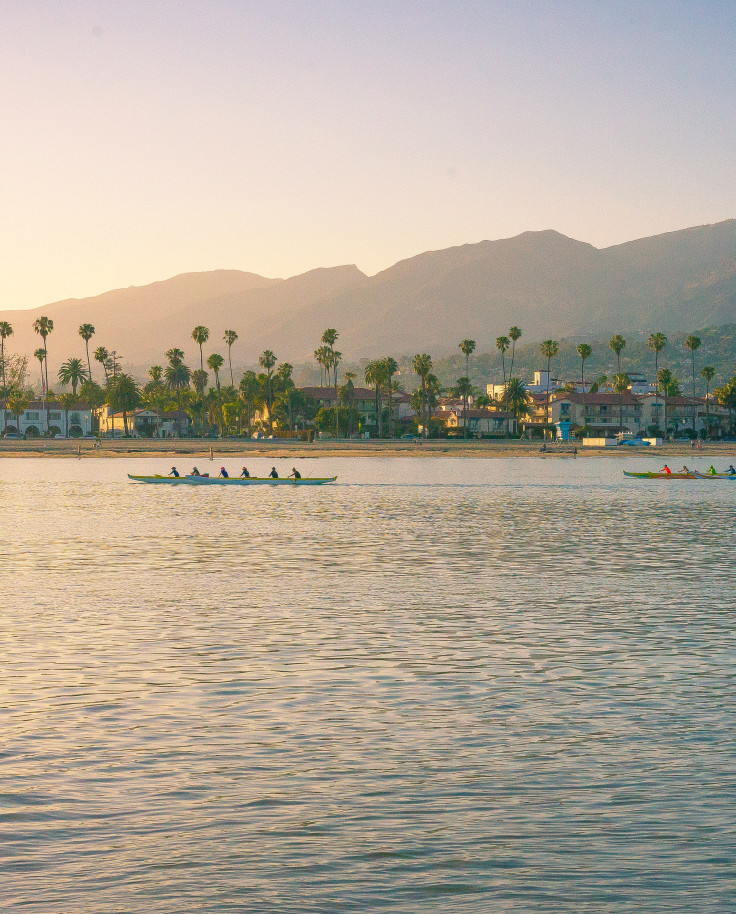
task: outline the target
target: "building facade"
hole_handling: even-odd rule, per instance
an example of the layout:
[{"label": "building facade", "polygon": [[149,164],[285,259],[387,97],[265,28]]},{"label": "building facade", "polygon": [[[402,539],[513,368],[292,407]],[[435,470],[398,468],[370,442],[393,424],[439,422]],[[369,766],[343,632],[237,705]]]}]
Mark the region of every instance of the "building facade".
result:
[{"label": "building facade", "polygon": [[67,409],[55,401],[32,401],[18,417],[3,403],[0,409],[0,435],[17,435],[21,437],[52,437],[58,435],[69,437],[80,437],[92,435],[92,412],[87,404],[79,403]]}]

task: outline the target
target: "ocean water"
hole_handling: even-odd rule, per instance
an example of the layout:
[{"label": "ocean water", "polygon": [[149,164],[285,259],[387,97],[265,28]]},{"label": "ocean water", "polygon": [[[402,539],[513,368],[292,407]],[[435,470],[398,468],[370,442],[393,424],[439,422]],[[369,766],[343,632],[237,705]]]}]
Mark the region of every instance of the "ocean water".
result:
[{"label": "ocean water", "polygon": [[[135,485],[124,474],[169,470],[161,462],[144,460],[3,460],[0,464],[0,911],[86,914],[121,912],[719,912],[736,910],[736,565],[736,481],[645,482],[623,479],[622,466],[652,468],[652,461],[605,459],[352,459],[301,462],[304,475],[340,474],[337,485],[320,488],[196,488]],[[250,473],[268,471],[272,462],[251,460]]]}]

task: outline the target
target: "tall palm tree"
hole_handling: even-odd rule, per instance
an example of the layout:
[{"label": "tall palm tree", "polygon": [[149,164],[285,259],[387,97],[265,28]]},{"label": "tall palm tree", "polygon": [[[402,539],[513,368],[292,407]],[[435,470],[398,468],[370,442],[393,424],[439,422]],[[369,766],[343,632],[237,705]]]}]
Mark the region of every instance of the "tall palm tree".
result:
[{"label": "tall palm tree", "polygon": [[513,377],[513,367],[515,355],[515,348],[517,341],[522,337],[522,332],[520,328],[515,325],[508,330],[508,335],[512,342],[512,354],[509,372],[509,378]]},{"label": "tall palm tree", "polygon": [[665,442],[667,440],[668,434],[667,405],[667,401],[670,385],[673,381],[673,377],[671,373],[668,369],[659,369],[657,376],[657,380],[658,386],[662,389],[664,405],[664,429],[663,433]]},{"label": "tall palm tree", "polygon": [[701,371],[701,375],[706,381],[706,400],[705,398],[706,414],[705,435],[706,441],[709,437],[709,401],[708,397],[710,388],[710,385],[714,378],[716,373],[715,368],[711,366],[705,366]]},{"label": "tall palm tree", "polygon": [[228,347],[228,354],[229,368],[231,376],[231,386],[234,386],[234,380],[231,357],[231,347],[238,338],[237,332],[233,330],[225,330],[223,338]]},{"label": "tall palm tree", "polygon": [[327,364],[329,360],[329,355],[330,351],[328,346],[321,346],[314,351],[315,359],[320,367],[320,386],[329,386],[324,384],[324,374],[327,369]]},{"label": "tall palm tree", "polygon": [[77,390],[77,386],[83,384],[86,379],[86,373],[84,372],[82,359],[77,358],[69,358],[61,367],[58,373],[58,378],[64,386],[71,384],[72,388],[72,394],[76,399]]},{"label": "tall palm tree", "polygon": [[502,401],[503,408],[513,416],[518,430],[518,426],[519,418],[527,412],[529,399],[528,392],[523,380],[519,378],[510,378],[504,390]]},{"label": "tall palm tree", "polygon": [[511,344],[508,336],[499,336],[496,340],[496,348],[501,352],[502,360],[503,381],[505,389],[506,382],[505,355]]},{"label": "tall palm tree", "polygon": [[[321,342],[328,347],[330,354],[334,351],[334,347],[339,335],[337,331],[333,328],[329,328],[322,333]],[[337,376],[336,371],[337,367],[333,360],[329,359],[330,365],[335,371],[335,379],[334,377],[335,390],[337,390]],[[328,378],[328,384],[329,382],[329,376]]]},{"label": "tall palm tree", "polygon": [[655,379],[658,374],[658,357],[660,352],[663,351],[666,346],[668,341],[666,335],[660,332],[650,334],[647,340],[647,347],[655,353]]},{"label": "tall palm tree", "polygon": [[183,351],[176,348],[172,348],[165,353],[170,364],[164,369],[164,378],[167,385],[176,395],[178,416],[177,417],[177,427],[180,435],[181,433],[181,418],[182,404],[181,400],[182,394],[182,390],[188,388],[191,380],[191,372],[187,365],[183,362]]},{"label": "tall palm tree", "polygon": [[585,427],[586,397],[584,367],[585,362],[592,354],[592,347],[588,344],[582,343],[577,346],[576,350],[581,360],[581,382],[583,401],[583,424]]},{"label": "tall palm tree", "polygon": [[[620,361],[622,352],[626,346],[626,340],[619,334],[615,334],[609,342],[609,347],[613,350],[617,357],[617,370],[616,377],[622,375]],[[622,412],[622,392],[618,390],[619,394],[619,404],[620,416]],[[615,378],[614,380],[614,389],[615,387]]]},{"label": "tall palm tree", "polygon": [[623,436],[623,394],[628,388],[630,381],[628,374],[624,373],[617,373],[614,378],[614,389],[619,395],[619,434]]},{"label": "tall palm tree", "polygon": [[273,351],[265,349],[259,358],[259,364],[266,370],[267,388],[267,401],[269,416],[269,422],[272,427],[272,415],[273,393],[272,381],[273,373],[273,368],[276,363],[277,358]]},{"label": "tall palm tree", "polygon": [[135,410],[140,403],[140,389],[135,379],[126,373],[118,372],[108,383],[108,402],[113,413],[118,412],[123,412],[124,433],[127,438],[129,433],[128,422],[128,412]]},{"label": "tall palm tree", "polygon": [[191,378],[195,391],[201,402],[200,417],[200,435],[204,435],[205,417],[205,413],[206,407],[204,395],[208,379],[208,373],[203,369],[197,369],[192,372]]},{"label": "tall palm tree", "polygon": [[701,347],[701,340],[698,336],[690,334],[685,341],[685,347],[691,352],[692,370],[692,395],[693,399],[692,414],[692,426],[693,434],[695,434],[696,415],[695,394],[696,396],[695,367],[695,352]]},{"label": "tall palm tree", "polygon": [[[203,346],[209,338],[210,332],[207,327],[200,325],[195,327],[191,334],[194,341],[199,345],[200,351],[200,370],[204,370],[203,363]],[[183,360],[183,352],[181,357]]]},{"label": "tall palm tree", "polygon": [[53,331],[54,327],[53,320],[44,316],[37,318],[32,327],[36,333],[42,337],[43,342],[45,369],[45,386],[48,391],[48,369],[47,346],[46,340],[49,334]]},{"label": "tall palm tree", "polygon": [[550,369],[551,359],[558,354],[559,346],[558,342],[553,340],[546,340],[540,344],[541,355],[547,359],[547,377],[546,400],[546,424],[549,424],[550,396]]},{"label": "tall palm tree", "polygon": [[[398,365],[396,361],[393,357],[386,357],[383,359],[384,367],[384,373],[389,404],[388,407],[388,434],[389,438],[393,438],[393,395],[397,382],[393,381],[393,377],[398,371]],[[348,372],[346,372],[346,379]]]},{"label": "tall palm tree", "polygon": [[[466,367],[465,376],[468,380],[469,385],[469,359],[476,347],[476,341],[469,339],[464,339],[459,345],[461,352],[465,355]],[[464,437],[467,437],[467,397],[471,394],[466,394],[464,401]]]},{"label": "tall palm tree", "polygon": [[208,367],[213,371],[215,378],[218,402],[218,414],[220,433],[222,438],[223,430],[222,424],[223,420],[222,411],[221,388],[219,377],[219,372],[224,362],[223,357],[217,353],[213,353],[208,357],[207,362]]},{"label": "tall palm tree", "polygon": [[463,437],[467,439],[467,422],[468,400],[472,394],[474,389],[468,376],[459,378],[455,389],[457,394],[463,398]]},{"label": "tall palm tree", "polygon": [[382,407],[382,387],[384,383],[386,374],[385,367],[379,358],[370,362],[365,366],[364,373],[364,377],[367,384],[374,387],[375,395],[375,408],[377,427],[377,434],[378,438],[382,438],[383,434],[382,419],[383,408]]},{"label": "tall palm tree", "polygon": [[427,427],[428,423],[429,389],[429,379],[432,372],[433,365],[431,357],[428,354],[424,353],[415,355],[413,362],[413,370],[420,378],[420,383],[422,416],[421,414],[423,428],[422,437],[427,438],[428,431]]},{"label": "tall palm tree", "polygon": [[46,356],[46,351],[42,348],[38,348],[33,353],[34,357],[39,361],[40,365],[41,388],[43,391],[44,385],[44,363]]},{"label": "tall palm tree", "polygon": [[7,397],[6,369],[4,351],[4,342],[13,332],[12,325],[6,321],[0,321],[0,362],[2,366],[3,396]]},{"label": "tall palm tree", "polygon": [[101,346],[95,350],[94,355],[95,360],[99,362],[102,365],[105,376],[105,383],[108,379],[108,366],[109,352],[105,347]]},{"label": "tall palm tree", "polygon": [[253,371],[249,370],[244,373],[239,385],[238,394],[239,398],[245,407],[247,418],[248,435],[250,438],[251,433],[253,412],[255,407],[255,403],[259,388],[257,376]]},{"label": "tall palm tree", "polygon": [[91,369],[91,365],[89,351],[89,341],[95,333],[95,327],[89,323],[83,323],[79,328],[78,332],[80,336],[85,342],[88,367],[88,373],[89,381],[92,382]]}]

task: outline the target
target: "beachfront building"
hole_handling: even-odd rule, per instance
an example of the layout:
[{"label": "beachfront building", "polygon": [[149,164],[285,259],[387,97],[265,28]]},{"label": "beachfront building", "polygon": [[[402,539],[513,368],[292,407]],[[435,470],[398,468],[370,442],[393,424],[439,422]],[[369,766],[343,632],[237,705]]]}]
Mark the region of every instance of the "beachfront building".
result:
[{"label": "beachfront building", "polygon": [[69,437],[80,437],[92,434],[92,412],[86,403],[77,403],[67,409],[55,401],[39,401],[32,401],[18,417],[3,403],[0,407],[0,435],[17,435],[28,438],[46,436],[52,437],[59,435]]},{"label": "beachfront building", "polygon": [[503,437],[516,434],[516,420],[511,414],[498,410],[471,408],[466,410],[460,409],[438,410],[434,412],[433,418],[443,423],[447,429],[463,435],[465,427],[465,421],[467,417],[467,427],[469,436],[474,438],[485,437]]},{"label": "beachfront building", "polygon": [[[373,434],[377,432],[376,394],[374,390],[362,387],[354,387],[350,406],[361,414],[363,430]],[[298,390],[314,402],[317,409],[333,407],[337,405],[343,406],[347,405],[345,401],[341,402],[333,387],[305,387]],[[414,413],[410,405],[410,395],[400,391],[392,393],[392,405],[394,422],[402,422],[413,417]],[[385,392],[382,396],[382,409],[387,411],[389,407],[389,399]]]},{"label": "beachfront building", "polygon": [[[190,432],[193,420],[186,412],[177,410],[161,412],[143,408],[130,411],[127,415],[128,434],[133,437],[166,438],[187,436]],[[122,437],[125,433],[125,419],[122,412],[113,413],[109,406],[105,405],[94,411],[98,422],[99,434],[105,437]]]},{"label": "beachfront building", "polygon": [[[608,393],[583,394],[569,391],[555,393],[551,406],[551,417],[554,424],[569,422],[572,429],[588,426],[593,436],[612,436],[619,432],[620,427],[627,433],[646,436],[654,429],[664,430],[664,397],[658,393],[637,394],[628,390],[622,394]],[[667,397],[667,422],[669,435],[677,436],[692,428],[694,412],[696,433],[700,433],[706,428],[706,398],[678,397]],[[729,412],[713,398],[708,399],[708,409],[710,426],[709,437],[719,437],[728,432]]]}]

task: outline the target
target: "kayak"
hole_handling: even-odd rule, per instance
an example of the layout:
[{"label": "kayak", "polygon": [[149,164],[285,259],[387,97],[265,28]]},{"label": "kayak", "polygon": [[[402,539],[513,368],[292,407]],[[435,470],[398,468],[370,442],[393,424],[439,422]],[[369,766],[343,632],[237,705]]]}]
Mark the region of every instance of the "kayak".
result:
[{"label": "kayak", "polygon": [[226,485],[235,486],[264,485],[321,485],[337,481],[337,477],[315,477],[295,479],[291,478],[253,477],[239,477],[229,478],[187,475],[177,477],[158,475],[139,475],[127,474],[131,481],[151,484],[198,485]]},{"label": "kayak", "polygon": [[635,478],[658,479],[693,479],[700,478],[694,473],[670,473],[670,474],[658,472],[637,472],[623,471],[625,476]]}]

